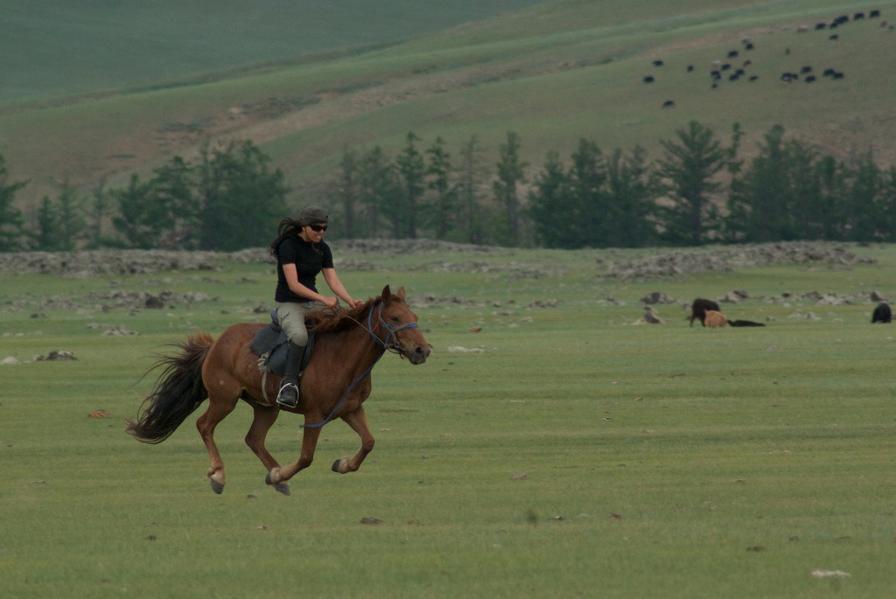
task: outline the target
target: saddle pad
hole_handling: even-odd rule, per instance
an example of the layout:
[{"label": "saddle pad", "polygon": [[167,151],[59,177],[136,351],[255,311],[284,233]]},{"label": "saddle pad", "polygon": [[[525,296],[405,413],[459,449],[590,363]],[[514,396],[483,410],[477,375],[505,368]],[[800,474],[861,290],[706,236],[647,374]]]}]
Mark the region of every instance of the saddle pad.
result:
[{"label": "saddle pad", "polygon": [[[260,357],[260,364],[271,373],[282,376],[285,371],[288,346],[288,337],[275,321],[257,332],[250,345],[250,350]],[[311,357],[315,336],[313,332],[309,331],[308,342],[304,349],[299,369],[300,373],[304,371]]]}]

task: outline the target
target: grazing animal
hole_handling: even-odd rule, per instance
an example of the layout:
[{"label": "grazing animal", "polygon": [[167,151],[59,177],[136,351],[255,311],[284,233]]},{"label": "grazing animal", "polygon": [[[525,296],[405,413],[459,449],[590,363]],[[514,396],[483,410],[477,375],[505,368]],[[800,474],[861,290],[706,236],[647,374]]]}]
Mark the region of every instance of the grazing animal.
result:
[{"label": "grazing animal", "polygon": [[210,464],[207,474],[213,492],[222,493],[225,482],[224,465],[213,436],[216,427],[242,399],[254,407],[254,420],[244,440],[268,470],[265,482],[283,494],[289,494],[288,480],[311,464],[322,427],[333,418],[342,418],[361,438],[361,448],[355,455],[336,460],[331,469],[338,473],[356,472],[374,445],[363,406],[372,389],[371,370],[387,350],[394,351],[414,364],[424,364],[432,349],[417,326],[417,318],[406,303],[404,288],[393,294],[387,285],[379,297],[369,299],[363,306],[345,311],[323,310],[308,314],[310,328],[317,336],[313,354],[301,380],[301,404],[286,411],[305,414],[305,422],[300,454],[297,461],[282,467],[265,447],[265,438],[281,411],[273,401],[279,382],[277,375],[268,376],[258,365],[259,358],[250,348],[256,333],[266,325],[242,323],[231,326],[215,341],[205,333],[190,337],[183,345],[180,355],[164,357],[160,363],[165,369],[141,409],[137,421],[128,422],[127,431],[141,441],[153,444],[163,442],[207,397],[210,406],[195,423],[208,451]]},{"label": "grazing animal", "polygon": [[891,323],[892,319],[892,310],[888,303],[882,302],[877,305],[873,312],[871,323]]},{"label": "grazing animal", "polygon": [[749,42],[745,44],[745,50],[750,51],[754,49],[754,44]]},{"label": "grazing animal", "polygon": [[705,315],[707,311],[720,311],[719,304],[715,301],[703,298],[697,298],[692,302],[691,309],[691,313],[689,318],[690,322],[689,326],[693,325],[694,320],[699,319],[702,325],[705,326]]},{"label": "grazing animal", "polygon": [[813,75],[811,75],[807,77],[803,80],[807,83],[812,83],[816,81],[816,77]]},{"label": "grazing animal", "polygon": [[758,75],[752,75],[751,77],[750,75],[749,81],[754,82],[758,80]]},{"label": "grazing animal", "polygon": [[704,318],[704,326],[714,328],[724,327],[727,323],[725,316],[721,312],[714,310],[706,310]]},{"label": "grazing animal", "polygon": [[864,12],[855,12],[853,16],[853,21],[858,20],[866,18]]},{"label": "grazing animal", "polygon": [[881,13],[880,10],[874,9],[876,10],[871,10],[869,14],[869,18],[876,18],[880,17]]},{"label": "grazing animal", "polygon": [[839,39],[839,35],[838,34],[834,34],[829,36],[829,40],[831,40],[835,41]]},{"label": "grazing animal", "polygon": [[729,320],[728,325],[732,327],[765,327],[766,325],[762,323],[752,321],[744,320]]},{"label": "grazing animal", "polygon": [[653,76],[645,76],[642,81],[647,84],[652,83],[656,80],[655,79]]},{"label": "grazing animal", "polygon": [[658,60],[660,59],[656,60],[655,60],[652,62],[653,66],[660,67],[664,65],[664,64],[663,60]]},{"label": "grazing animal", "polygon": [[672,108],[676,105],[675,104],[674,100],[665,100],[663,103],[662,107],[665,108]]},{"label": "grazing animal", "polygon": [[687,68],[687,72],[693,72],[694,70],[694,65],[688,65]]},{"label": "grazing animal", "polygon": [[826,28],[827,27],[827,23],[823,22],[816,23],[815,30],[821,30]]},{"label": "grazing animal", "polygon": [[728,320],[720,311],[708,310],[705,314],[705,327],[716,328],[727,326],[734,327],[764,327],[765,324],[746,320]]},{"label": "grazing animal", "polygon": [[813,71],[813,67],[811,66],[804,66],[800,69],[800,73],[803,74],[809,73]]},{"label": "grazing animal", "polygon": [[727,58],[734,58],[739,56],[739,52],[736,50],[730,50],[727,54]]}]

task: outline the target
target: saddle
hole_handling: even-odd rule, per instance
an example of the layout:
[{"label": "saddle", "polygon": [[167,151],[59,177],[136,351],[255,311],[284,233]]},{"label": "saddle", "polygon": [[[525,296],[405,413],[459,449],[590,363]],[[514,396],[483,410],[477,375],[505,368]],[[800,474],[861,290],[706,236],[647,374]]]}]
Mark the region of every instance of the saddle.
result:
[{"label": "saddle", "polygon": [[[257,332],[250,345],[250,350],[259,357],[259,368],[263,371],[282,376],[285,372],[286,364],[288,338],[285,331],[278,324],[275,313],[271,311],[271,323]],[[310,361],[316,336],[313,331],[309,331],[308,340],[303,352],[299,368],[299,379]]]}]

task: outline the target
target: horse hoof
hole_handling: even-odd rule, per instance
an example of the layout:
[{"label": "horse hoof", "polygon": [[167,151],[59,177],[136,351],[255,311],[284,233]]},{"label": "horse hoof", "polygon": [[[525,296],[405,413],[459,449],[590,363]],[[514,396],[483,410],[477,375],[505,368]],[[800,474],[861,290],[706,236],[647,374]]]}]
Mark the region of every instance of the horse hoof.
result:
[{"label": "horse hoof", "polygon": [[[276,468],[266,473],[265,480],[266,485],[274,485],[280,483],[279,476],[279,470],[280,469]],[[277,480],[275,483],[273,475],[275,469],[277,472]]]},{"label": "horse hoof", "polygon": [[286,496],[290,496],[291,494],[290,488],[288,484],[289,483],[281,482],[273,485],[274,490]]},{"label": "horse hoof", "polygon": [[224,489],[224,484],[217,481],[209,477],[209,482],[212,490],[217,494],[221,494]]},{"label": "horse hoof", "polygon": [[337,473],[341,473],[339,469],[339,466],[341,461],[342,460],[339,459],[335,460],[331,467],[332,471]]}]

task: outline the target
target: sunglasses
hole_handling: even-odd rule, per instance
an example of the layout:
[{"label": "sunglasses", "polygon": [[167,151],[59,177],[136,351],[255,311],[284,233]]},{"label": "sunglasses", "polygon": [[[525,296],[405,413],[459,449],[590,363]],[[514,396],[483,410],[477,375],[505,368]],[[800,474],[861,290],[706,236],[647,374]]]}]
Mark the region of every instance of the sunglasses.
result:
[{"label": "sunglasses", "polygon": [[318,224],[311,224],[313,225],[308,225],[310,229],[314,231],[315,232],[322,232],[327,230],[327,225],[323,224],[324,225]]}]

